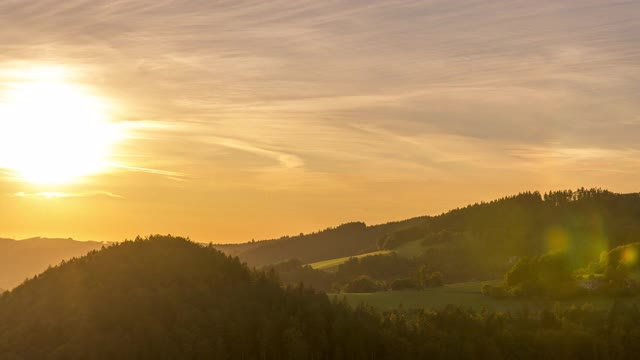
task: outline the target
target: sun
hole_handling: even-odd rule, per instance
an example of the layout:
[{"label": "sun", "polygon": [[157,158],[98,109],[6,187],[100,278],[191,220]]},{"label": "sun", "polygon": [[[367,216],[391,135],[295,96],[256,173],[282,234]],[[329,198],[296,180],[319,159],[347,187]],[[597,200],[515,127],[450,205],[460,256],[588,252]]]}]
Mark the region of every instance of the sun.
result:
[{"label": "sun", "polygon": [[67,81],[64,75],[57,71],[37,70],[0,90],[0,167],[13,172],[24,181],[40,184],[58,184],[69,183],[85,176],[100,172],[108,168],[108,159],[112,146],[118,138],[117,128],[108,120],[106,103],[83,87]]}]

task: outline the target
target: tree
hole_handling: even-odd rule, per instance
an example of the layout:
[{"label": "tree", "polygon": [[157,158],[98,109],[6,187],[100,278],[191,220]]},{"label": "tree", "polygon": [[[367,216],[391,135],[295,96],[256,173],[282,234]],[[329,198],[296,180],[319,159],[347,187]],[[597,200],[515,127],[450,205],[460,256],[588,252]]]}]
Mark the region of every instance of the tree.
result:
[{"label": "tree", "polygon": [[519,260],[505,276],[505,287],[511,291],[514,295],[521,296],[541,295],[554,297],[559,296],[565,297],[568,289],[575,290],[575,284],[572,284],[572,270],[569,257],[566,253],[553,253],[537,257],[525,257]]},{"label": "tree", "polygon": [[343,288],[343,292],[352,293],[367,293],[379,291],[383,289],[379,282],[370,277],[365,275],[361,275],[348,282]]}]

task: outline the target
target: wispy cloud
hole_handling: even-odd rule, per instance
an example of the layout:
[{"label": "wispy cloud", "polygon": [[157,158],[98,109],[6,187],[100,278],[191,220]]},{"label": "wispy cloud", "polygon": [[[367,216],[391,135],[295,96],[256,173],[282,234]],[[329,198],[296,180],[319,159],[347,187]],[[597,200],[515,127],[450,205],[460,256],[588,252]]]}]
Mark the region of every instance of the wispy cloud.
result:
[{"label": "wispy cloud", "polygon": [[247,152],[266,157],[275,160],[286,168],[294,168],[303,166],[304,162],[300,157],[280,151],[272,150],[252,144],[234,139],[210,137],[205,140],[211,143],[229,148]]},{"label": "wispy cloud", "polygon": [[517,148],[509,150],[509,154],[519,160],[523,167],[530,167],[535,170],[544,169],[552,170],[558,172],[573,172],[614,173],[631,175],[640,171],[640,150],[629,148],[616,149],[604,148],[582,147],[565,147],[551,144],[550,146],[546,147]]},{"label": "wispy cloud", "polygon": [[119,169],[122,169],[135,172],[149,173],[150,174],[161,175],[172,178],[180,178],[185,176],[185,174],[177,172],[148,168],[141,167],[131,166],[120,164],[111,164],[111,167]]},{"label": "wispy cloud", "polygon": [[120,198],[124,198],[121,196],[110,192],[104,191],[95,191],[75,193],[70,192],[43,191],[45,192],[37,192],[33,193],[25,192],[18,192],[13,195],[23,198],[32,198],[55,199],[67,198],[90,197],[99,197]]}]

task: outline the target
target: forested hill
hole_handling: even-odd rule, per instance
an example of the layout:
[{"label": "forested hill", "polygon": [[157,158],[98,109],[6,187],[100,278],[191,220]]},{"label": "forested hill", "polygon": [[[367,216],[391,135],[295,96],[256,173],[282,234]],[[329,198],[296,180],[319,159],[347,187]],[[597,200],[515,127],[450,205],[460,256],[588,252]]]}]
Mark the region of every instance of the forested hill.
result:
[{"label": "forested hill", "polygon": [[375,316],[352,311],[345,305],[331,303],[326,296],[304,288],[282,289],[277,281],[263,273],[252,271],[238,261],[214,249],[179,238],[156,236],[119,243],[50,269],[0,297],[0,359],[290,359],[314,358],[325,359],[392,358],[390,343],[384,336]]},{"label": "forested hill", "polygon": [[230,255],[238,256],[244,261],[253,266],[260,266],[280,262],[294,257],[308,263],[332,258],[348,256],[374,251],[377,246],[377,240],[384,235],[403,228],[415,226],[424,222],[428,217],[419,217],[402,221],[370,226],[360,222],[349,223],[310,234],[302,234],[295,236],[285,236],[278,239],[258,241],[240,244],[213,245],[214,247]]},{"label": "forested hill", "polygon": [[22,240],[0,239],[0,288],[9,289],[17,285],[29,277],[35,276],[45,270],[49,266],[57,265],[62,260],[68,259],[86,254],[88,251],[101,248],[105,243],[90,241],[78,241],[70,239],[54,238],[42,238],[38,237]]},{"label": "forested hill", "polygon": [[[526,192],[489,202],[474,204],[432,217],[421,217],[403,221],[367,227],[364,223],[351,223],[317,233],[235,245],[216,245],[218,249],[239,257],[250,264],[258,266],[295,258],[305,263],[356,255],[379,249],[393,249],[410,242],[421,243],[416,248],[414,256],[421,256],[426,252],[426,263],[439,264],[444,258],[450,264],[443,264],[447,273],[458,279],[468,278],[468,274],[454,276],[461,262],[484,274],[479,277],[494,276],[503,271],[508,259],[513,257],[539,255],[550,251],[569,250],[576,253],[580,261],[586,262],[598,257],[600,253],[621,245],[640,240],[640,194],[618,194],[599,189],[583,189],[544,193]],[[453,263],[448,260],[457,258],[459,263]]]},{"label": "forested hill", "polygon": [[452,211],[430,219],[425,225],[425,233],[435,233],[445,231],[461,233],[470,232],[487,237],[493,237],[495,241],[510,239],[529,241],[524,250],[543,250],[539,246],[554,246],[540,241],[548,239],[551,231],[563,232],[565,240],[577,240],[581,238],[587,242],[606,241],[610,248],[639,240],[640,234],[640,193],[619,194],[599,189],[579,189],[575,191],[559,191],[542,194],[538,192],[527,192],[486,203],[476,204]]},{"label": "forested hill", "polygon": [[383,249],[396,247],[407,241],[421,240],[424,248],[434,250],[433,244],[468,251],[476,257],[491,257],[508,255],[517,256],[539,255],[547,252],[564,251],[572,254],[577,261],[597,260],[600,254],[615,247],[640,240],[640,194],[618,194],[599,189],[579,189],[575,191],[560,191],[543,194],[536,192],[527,192],[486,203],[476,204],[432,218],[417,227],[409,228],[397,233],[388,234],[379,244]]}]

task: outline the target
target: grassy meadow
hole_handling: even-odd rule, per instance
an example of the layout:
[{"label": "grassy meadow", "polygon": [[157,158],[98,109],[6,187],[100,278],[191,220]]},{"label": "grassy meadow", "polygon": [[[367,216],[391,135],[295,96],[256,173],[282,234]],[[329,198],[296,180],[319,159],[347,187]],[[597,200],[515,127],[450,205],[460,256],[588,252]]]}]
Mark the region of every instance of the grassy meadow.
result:
[{"label": "grassy meadow", "polygon": [[412,241],[392,250],[383,250],[366,253],[358,255],[336,258],[307,264],[313,268],[313,269],[329,271],[335,271],[339,265],[343,264],[351,258],[362,258],[377,255],[382,255],[394,253],[398,254],[400,256],[409,258],[421,253],[425,249],[420,241]]},{"label": "grassy meadow", "polygon": [[495,285],[500,284],[502,280],[449,284],[442,287],[419,290],[386,291],[371,293],[345,293],[333,294],[329,296],[340,299],[344,298],[350,305],[354,306],[363,303],[382,311],[398,309],[427,309],[438,310],[449,304],[480,310],[485,309],[493,311],[516,311],[523,308],[536,309],[547,309],[558,305],[562,307],[579,306],[590,304],[599,309],[608,309],[616,301],[628,304],[634,303],[640,305],[640,296],[633,297],[613,298],[602,295],[585,296],[569,300],[529,299],[510,298],[504,299],[496,299],[482,295],[481,290],[485,284]]},{"label": "grassy meadow", "polygon": [[331,259],[308,264],[310,266],[314,269],[319,270],[331,271],[336,270],[337,267],[347,261],[351,258],[361,258],[376,255],[381,255],[388,254],[393,252],[393,250],[383,250],[357,255]]}]

